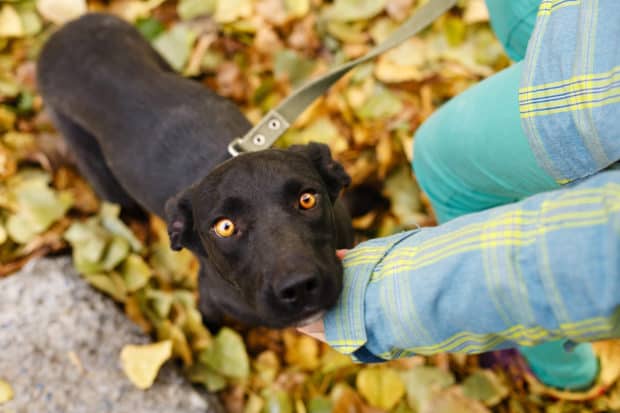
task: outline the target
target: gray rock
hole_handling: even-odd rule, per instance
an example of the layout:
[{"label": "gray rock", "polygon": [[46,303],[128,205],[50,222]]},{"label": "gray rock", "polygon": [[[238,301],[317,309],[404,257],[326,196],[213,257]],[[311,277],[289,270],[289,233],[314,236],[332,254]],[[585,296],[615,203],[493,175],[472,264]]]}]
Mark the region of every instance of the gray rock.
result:
[{"label": "gray rock", "polygon": [[69,258],[35,260],[20,272],[0,281],[0,377],[10,383],[16,393],[13,401],[0,405],[0,413],[143,413],[193,413],[218,412],[222,410],[215,396],[200,392],[190,385],[173,364],[165,365],[152,388],[143,392],[132,385],[121,370],[119,359],[121,349],[125,344],[146,343],[149,339],[119,309],[111,300],[96,291],[83,281],[72,267]]}]

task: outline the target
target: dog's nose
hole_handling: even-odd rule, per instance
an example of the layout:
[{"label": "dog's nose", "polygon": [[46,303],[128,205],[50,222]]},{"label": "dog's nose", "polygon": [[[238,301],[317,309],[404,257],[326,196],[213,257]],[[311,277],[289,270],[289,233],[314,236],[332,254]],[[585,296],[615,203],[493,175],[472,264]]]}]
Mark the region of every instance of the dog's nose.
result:
[{"label": "dog's nose", "polygon": [[276,295],[280,302],[288,306],[313,303],[318,295],[321,285],[319,277],[315,275],[305,274],[299,274],[288,277],[275,288]]}]

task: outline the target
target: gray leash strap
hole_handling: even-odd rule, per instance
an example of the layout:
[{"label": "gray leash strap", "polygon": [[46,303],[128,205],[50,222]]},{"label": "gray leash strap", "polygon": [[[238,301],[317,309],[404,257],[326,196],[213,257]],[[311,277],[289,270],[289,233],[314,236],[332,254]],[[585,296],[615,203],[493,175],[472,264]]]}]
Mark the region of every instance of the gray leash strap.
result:
[{"label": "gray leash strap", "polygon": [[228,147],[229,152],[233,157],[244,152],[259,151],[271,147],[275,142],[292,124],[303,111],[316,99],[323,94],[339,79],[352,68],[371,59],[400,44],[426,27],[449,9],[456,4],[457,0],[430,0],[416,11],[410,18],[397,29],[383,42],[362,57],[344,64],[334,69],[322,76],[307,83],[284,100],[275,108],[268,112],[246,135],[231,142]]}]

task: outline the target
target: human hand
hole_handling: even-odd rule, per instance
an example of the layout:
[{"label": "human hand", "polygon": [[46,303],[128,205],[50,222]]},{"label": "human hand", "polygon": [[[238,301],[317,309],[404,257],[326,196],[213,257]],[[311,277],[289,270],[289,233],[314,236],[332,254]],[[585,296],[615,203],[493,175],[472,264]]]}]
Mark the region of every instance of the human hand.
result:
[{"label": "human hand", "polygon": [[[322,318],[316,321],[302,327],[298,327],[297,330],[298,331],[325,343],[327,342],[325,336],[324,323]],[[338,250],[336,252],[337,257],[342,260],[345,256],[348,251],[349,250],[344,249]]]}]

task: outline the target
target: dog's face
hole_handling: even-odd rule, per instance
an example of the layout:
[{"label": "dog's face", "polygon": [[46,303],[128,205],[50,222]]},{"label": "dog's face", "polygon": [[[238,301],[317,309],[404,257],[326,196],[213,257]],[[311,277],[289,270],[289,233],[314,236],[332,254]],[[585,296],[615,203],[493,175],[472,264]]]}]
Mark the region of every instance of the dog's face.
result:
[{"label": "dog's face", "polygon": [[[312,144],[283,150],[270,150],[242,155],[220,165],[198,184],[169,201],[165,207],[173,249],[186,246],[203,257],[211,272],[223,280],[224,291],[209,291],[224,308],[225,312],[241,321],[275,327],[298,325],[334,305],[342,289],[342,265],[335,255],[336,243],[336,227],[333,205],[341,189],[349,183],[349,178],[340,165],[333,160],[326,145]],[[253,317],[246,317],[249,309]]]}]

